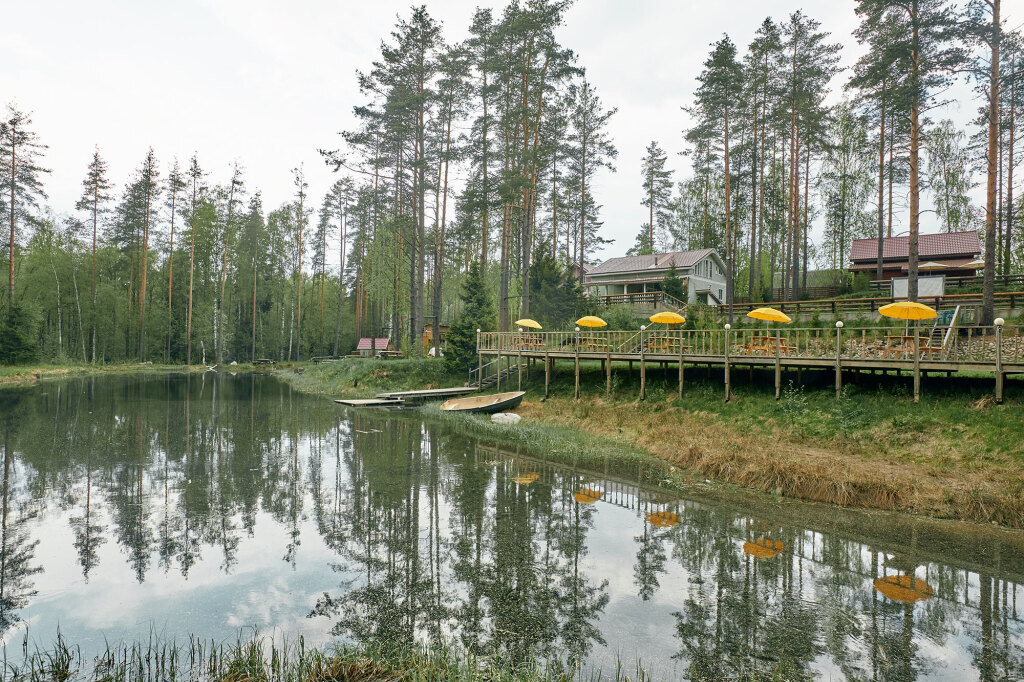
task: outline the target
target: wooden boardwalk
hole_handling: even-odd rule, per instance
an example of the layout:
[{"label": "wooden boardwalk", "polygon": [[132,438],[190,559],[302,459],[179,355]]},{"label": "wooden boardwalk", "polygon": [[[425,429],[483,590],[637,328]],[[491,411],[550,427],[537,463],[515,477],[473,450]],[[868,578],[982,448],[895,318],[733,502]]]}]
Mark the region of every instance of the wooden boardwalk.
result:
[{"label": "wooden boardwalk", "polygon": [[485,375],[484,357],[491,359],[489,365],[522,367],[544,361],[545,395],[549,392],[550,376],[556,362],[573,362],[576,378],[576,398],[580,395],[579,368],[581,361],[600,361],[610,390],[613,364],[639,364],[640,399],[646,396],[646,371],[649,363],[678,367],[678,395],[683,396],[685,366],[722,367],[725,399],[730,398],[731,372],[738,368],[774,368],[776,397],[781,395],[781,370],[786,369],[822,369],[834,371],[836,392],[839,396],[845,371],[910,373],[914,379],[914,400],[919,400],[922,375],[930,373],[975,372],[992,373],[997,401],[1002,401],[1005,375],[1024,373],[1024,329],[1019,325],[953,328],[934,334],[931,326],[914,331],[912,327],[844,328],[839,322],[834,328],[818,328],[677,330],[540,332],[480,332],[477,341],[478,361],[477,376]]},{"label": "wooden boardwalk", "polygon": [[466,386],[462,387],[456,387],[390,392],[384,392],[376,394],[376,397],[382,399],[400,399],[406,401],[426,401],[460,396],[475,392],[478,390],[475,386]]}]

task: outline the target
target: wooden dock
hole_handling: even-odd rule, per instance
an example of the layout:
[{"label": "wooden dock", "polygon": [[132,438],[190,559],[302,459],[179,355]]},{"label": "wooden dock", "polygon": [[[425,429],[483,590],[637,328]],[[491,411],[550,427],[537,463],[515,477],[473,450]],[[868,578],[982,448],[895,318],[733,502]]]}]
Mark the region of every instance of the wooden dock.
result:
[{"label": "wooden dock", "polygon": [[404,400],[396,398],[383,399],[381,398],[371,398],[369,399],[335,399],[334,402],[351,407],[382,407],[395,408],[404,406]]},{"label": "wooden dock", "polygon": [[514,332],[480,332],[477,339],[478,377],[499,376],[508,376],[509,370],[523,368],[544,361],[545,397],[549,392],[550,376],[557,361],[566,361],[575,365],[575,397],[580,397],[580,361],[598,361],[606,376],[607,390],[611,390],[613,364],[639,365],[639,398],[646,398],[646,372],[651,363],[678,368],[678,395],[683,396],[685,366],[721,367],[726,402],[731,396],[731,374],[738,368],[774,368],[776,398],[781,396],[781,373],[783,369],[822,369],[834,371],[836,395],[841,393],[844,371],[906,373],[914,378],[914,401],[919,400],[922,375],[930,373],[979,372],[993,375],[996,400],[1002,402],[1004,378],[1009,374],[1024,374],[1024,325],[1005,325],[936,329],[921,326],[917,334],[909,335],[905,326],[846,328],[840,322],[834,327],[764,329],[760,328],[686,330],[657,328],[636,331]]},{"label": "wooden dock", "polygon": [[462,387],[456,387],[416,390],[378,393],[376,397],[380,399],[399,399],[408,402],[422,402],[443,399],[465,395],[476,392],[478,389],[474,386],[466,386]]}]

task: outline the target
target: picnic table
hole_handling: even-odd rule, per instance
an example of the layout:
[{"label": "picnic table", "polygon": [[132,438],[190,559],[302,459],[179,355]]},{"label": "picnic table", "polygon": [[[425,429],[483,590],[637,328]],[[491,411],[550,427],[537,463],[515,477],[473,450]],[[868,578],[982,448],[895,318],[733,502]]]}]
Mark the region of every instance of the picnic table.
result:
[{"label": "picnic table", "polygon": [[942,348],[931,346],[931,337],[909,334],[886,335],[886,344],[882,349],[882,358],[894,358],[904,356],[913,356],[914,350],[914,341],[917,337],[919,351],[925,355],[941,352]]},{"label": "picnic table", "polygon": [[608,351],[609,343],[607,337],[584,336],[580,336],[578,340],[578,348],[583,351],[600,352]]},{"label": "picnic table", "polygon": [[689,346],[681,345],[682,340],[679,336],[656,335],[652,335],[647,346],[648,352],[657,353],[669,353],[674,354],[687,351]]},{"label": "picnic table", "polygon": [[539,350],[543,347],[544,343],[541,337],[531,336],[525,336],[514,340],[512,346],[512,350]]},{"label": "picnic table", "polygon": [[766,355],[773,355],[777,352],[780,355],[788,355],[791,351],[795,350],[795,346],[788,345],[786,338],[780,336],[758,335],[754,335],[750,337],[750,342],[741,347],[746,350],[747,355],[763,354]]}]

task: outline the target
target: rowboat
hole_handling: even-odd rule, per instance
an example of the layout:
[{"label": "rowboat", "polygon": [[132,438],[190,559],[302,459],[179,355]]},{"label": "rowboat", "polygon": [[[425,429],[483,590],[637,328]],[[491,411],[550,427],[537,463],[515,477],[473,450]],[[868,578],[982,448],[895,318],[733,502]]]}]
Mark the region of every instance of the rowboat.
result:
[{"label": "rowboat", "polygon": [[513,391],[481,396],[457,398],[451,399],[443,403],[439,408],[443,411],[450,411],[474,413],[496,413],[517,407],[521,402],[526,392],[520,391]]}]

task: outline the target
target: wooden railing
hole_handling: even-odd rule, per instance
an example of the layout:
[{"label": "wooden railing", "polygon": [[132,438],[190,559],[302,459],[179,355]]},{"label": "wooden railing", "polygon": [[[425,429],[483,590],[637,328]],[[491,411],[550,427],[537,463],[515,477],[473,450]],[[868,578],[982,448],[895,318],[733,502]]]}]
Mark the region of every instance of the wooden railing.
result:
[{"label": "wooden railing", "polygon": [[[912,360],[914,327],[900,325],[852,328],[848,327],[759,329],[755,328],[696,330],[662,329],[655,328],[643,331],[582,330],[578,332],[480,332],[477,351],[512,355],[532,353],[567,354],[594,357],[610,355],[629,355],[684,356],[690,360],[702,358],[722,360],[727,343],[732,358],[780,355],[780,357],[836,360],[838,343],[840,360]],[[931,362],[995,364],[997,359],[996,327],[957,327],[946,343],[932,345],[929,325],[917,328],[921,360]],[[1001,363],[1024,364],[1024,326],[1006,324],[1002,329]]]},{"label": "wooden railing", "polygon": [[[945,281],[946,287],[982,286],[984,280],[983,276],[960,276],[950,277],[946,276]],[[994,282],[996,286],[1024,286],[1024,274],[1012,274],[1008,275],[996,275]],[[891,288],[891,280],[873,280],[869,283],[870,289],[881,290],[885,290]]]},{"label": "wooden railing", "polygon": [[651,292],[633,293],[597,296],[593,297],[607,306],[624,304],[637,305],[650,305],[654,307],[664,306],[669,308],[680,309],[686,307],[686,303],[664,292],[659,291]]},{"label": "wooden railing", "polygon": [[[784,312],[807,313],[825,313],[840,314],[873,313],[883,306],[903,299],[888,297],[867,297],[861,298],[811,300],[799,301],[778,301],[766,303],[733,303],[733,313],[744,314],[755,308],[765,306],[774,307]],[[950,294],[944,296],[926,299],[929,305],[939,310],[950,309],[960,306],[982,305],[982,294]],[[995,307],[1003,309],[1013,309],[1024,305],[1024,292],[995,292]],[[728,306],[719,306],[724,311]]]}]

